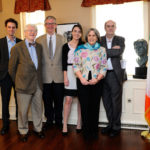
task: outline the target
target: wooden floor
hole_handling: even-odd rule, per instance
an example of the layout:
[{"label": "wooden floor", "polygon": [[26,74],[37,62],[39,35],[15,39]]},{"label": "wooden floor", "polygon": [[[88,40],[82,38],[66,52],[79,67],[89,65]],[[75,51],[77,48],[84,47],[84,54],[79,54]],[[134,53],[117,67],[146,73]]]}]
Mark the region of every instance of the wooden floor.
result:
[{"label": "wooden floor", "polygon": [[[24,143],[20,142],[17,132],[16,133],[17,128],[16,123],[15,121],[11,121],[10,128],[10,130],[8,134],[3,136],[0,135],[0,150],[150,150],[150,141],[149,141],[142,139],[140,135],[141,131],[135,130],[122,130],[120,135],[114,138],[110,138],[107,136],[102,135],[100,132],[100,127],[99,130],[99,136],[97,140],[86,140],[83,138],[81,133],[76,133],[75,130],[75,126],[69,126],[69,132],[68,136],[64,137],[62,135],[60,130],[55,127],[54,127],[46,132],[46,136],[45,139],[40,139],[34,135],[30,135],[27,143]],[[2,122],[0,119],[0,127],[2,126]],[[32,129],[32,125],[30,122],[30,129]]]}]

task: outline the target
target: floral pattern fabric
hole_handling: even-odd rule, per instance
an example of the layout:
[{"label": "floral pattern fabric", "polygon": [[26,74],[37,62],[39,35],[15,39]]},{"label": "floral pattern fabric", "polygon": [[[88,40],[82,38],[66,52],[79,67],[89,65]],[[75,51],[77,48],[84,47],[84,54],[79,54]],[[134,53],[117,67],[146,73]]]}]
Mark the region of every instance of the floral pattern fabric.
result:
[{"label": "floral pattern fabric", "polygon": [[91,49],[85,49],[85,47],[83,44],[76,52],[75,50],[74,62],[73,66],[74,70],[74,72],[80,71],[82,75],[85,79],[88,79],[88,75],[90,70],[92,74],[92,78],[97,78],[97,76],[99,73],[105,76],[107,69],[107,59],[106,52],[105,48],[101,47],[100,47],[97,49],[89,50]]}]

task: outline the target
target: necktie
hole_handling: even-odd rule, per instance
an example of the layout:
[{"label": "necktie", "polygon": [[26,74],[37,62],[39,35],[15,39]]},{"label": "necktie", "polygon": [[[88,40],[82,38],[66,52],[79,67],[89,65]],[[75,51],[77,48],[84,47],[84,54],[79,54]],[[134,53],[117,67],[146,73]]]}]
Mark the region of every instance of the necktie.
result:
[{"label": "necktie", "polygon": [[35,48],[36,44],[35,42],[33,43],[29,43],[29,47],[34,46]]},{"label": "necktie", "polygon": [[50,36],[49,47],[49,49],[50,59],[54,58],[53,57],[53,51],[52,40],[52,36]]}]

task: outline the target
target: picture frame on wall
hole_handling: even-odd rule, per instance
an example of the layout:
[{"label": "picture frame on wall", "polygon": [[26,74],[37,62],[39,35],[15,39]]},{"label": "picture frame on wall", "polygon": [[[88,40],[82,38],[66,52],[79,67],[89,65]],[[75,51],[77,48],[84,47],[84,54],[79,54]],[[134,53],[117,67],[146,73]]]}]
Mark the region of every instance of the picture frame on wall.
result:
[{"label": "picture frame on wall", "polygon": [[78,24],[80,23],[66,23],[62,24],[57,24],[57,32],[56,30],[57,34],[61,34],[62,35],[66,38],[68,42],[71,40],[71,35],[72,29],[74,25]]}]

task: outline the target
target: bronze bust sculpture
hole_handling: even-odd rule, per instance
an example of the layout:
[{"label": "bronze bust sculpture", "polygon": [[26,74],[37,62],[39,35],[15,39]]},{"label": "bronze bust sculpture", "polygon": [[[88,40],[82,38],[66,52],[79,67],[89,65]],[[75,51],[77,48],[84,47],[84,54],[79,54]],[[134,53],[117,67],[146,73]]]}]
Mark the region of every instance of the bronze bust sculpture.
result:
[{"label": "bronze bust sculpture", "polygon": [[146,40],[142,39],[135,41],[134,44],[134,48],[137,55],[139,56],[136,60],[140,68],[141,67],[146,67],[146,64],[148,60],[147,51],[148,53],[148,45]]},{"label": "bronze bust sculpture", "polygon": [[140,39],[134,42],[134,47],[135,51],[138,56],[138,59],[137,57],[136,61],[139,66],[140,67],[136,67],[135,70],[135,75],[132,77],[136,78],[140,78],[144,79],[146,78],[147,70],[146,63],[147,65],[148,57],[147,55],[148,51],[148,46],[147,41],[143,39]]}]

